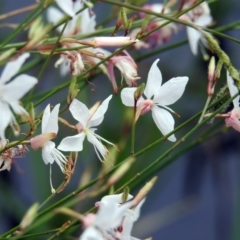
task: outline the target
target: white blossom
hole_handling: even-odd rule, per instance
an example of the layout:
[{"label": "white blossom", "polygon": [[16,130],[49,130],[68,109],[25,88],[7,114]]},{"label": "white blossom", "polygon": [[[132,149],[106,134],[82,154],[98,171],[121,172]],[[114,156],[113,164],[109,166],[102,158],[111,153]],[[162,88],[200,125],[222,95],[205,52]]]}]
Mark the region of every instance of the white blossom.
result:
[{"label": "white blossom", "polygon": [[[185,89],[185,87],[188,81],[188,77],[176,77],[171,79],[165,83],[161,87],[162,81],[162,76],[157,64],[159,60],[158,58],[152,65],[150,70],[148,74],[148,78],[144,92],[145,98],[141,96],[137,103],[137,115],[143,114],[152,109],[152,116],[155,123],[164,136],[173,131],[175,122],[173,116],[169,113],[174,111],[167,106],[172,104],[176,102],[182,95]],[[137,88],[124,88],[121,92],[121,97],[123,104],[130,107],[134,107],[134,93]],[[177,141],[173,133],[167,140],[173,141]]]},{"label": "white blossom", "polygon": [[113,145],[113,144],[99,136],[94,132],[98,129],[95,127],[101,124],[104,118],[104,114],[105,114],[108,108],[108,104],[112,97],[111,94],[107,99],[105,99],[99,107],[99,103],[89,110],[86,105],[76,99],[74,99],[70,105],[69,109],[74,119],[78,121],[78,123],[76,126],[78,133],[77,135],[64,138],[61,142],[57,149],[64,151],[82,151],[83,147],[83,142],[86,136],[88,141],[93,144],[96,153],[99,159],[102,161],[106,158],[108,152],[105,146],[101,142],[101,140],[106,142],[109,144]]},{"label": "white blossom", "polygon": [[42,119],[42,134],[39,135],[31,139],[30,142],[33,149],[36,150],[41,147],[42,149],[42,157],[45,164],[49,164],[47,163],[53,164],[55,161],[59,166],[63,173],[64,171],[64,164],[65,164],[67,160],[65,156],[59,151],[55,148],[55,143],[51,141],[50,140],[56,137],[56,136],[58,132],[58,117],[60,104],[58,104],[54,107],[52,111],[50,111],[50,104],[48,104],[44,111]]},{"label": "white blossom", "polygon": [[5,139],[5,130],[9,124],[13,129],[13,126],[17,124],[14,116],[11,110],[12,109],[15,114],[28,116],[27,111],[20,105],[19,101],[37,82],[37,78],[33,77],[26,74],[22,74],[16,77],[11,81],[10,81],[13,76],[16,75],[27,58],[30,56],[29,53],[25,53],[21,55],[15,60],[9,62],[3,70],[0,80],[0,107],[1,111],[0,120],[0,138]]}]

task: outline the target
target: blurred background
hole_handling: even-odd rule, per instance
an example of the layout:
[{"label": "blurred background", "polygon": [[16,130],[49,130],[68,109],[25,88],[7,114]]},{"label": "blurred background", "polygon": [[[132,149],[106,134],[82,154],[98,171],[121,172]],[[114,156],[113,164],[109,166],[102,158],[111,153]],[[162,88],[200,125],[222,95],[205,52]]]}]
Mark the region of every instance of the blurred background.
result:
[{"label": "blurred background", "polygon": [[[150,236],[154,239],[169,240],[217,240],[240,239],[240,205],[239,178],[240,134],[230,128],[229,130],[194,148],[178,157],[172,162],[159,171],[157,165],[152,176],[157,175],[159,180],[149,194],[141,212],[141,216],[134,226],[133,236],[143,239]],[[40,150],[35,152],[30,149],[25,158],[17,159],[10,172],[4,171],[0,173],[0,234],[17,225],[28,208],[35,202],[42,202],[50,195],[49,174],[49,167],[43,163]],[[138,62],[140,82],[146,82],[148,72],[151,65],[156,58],[160,58],[159,67],[162,72],[164,82],[175,76],[189,76],[190,80],[183,96],[178,102],[170,107],[179,113],[182,118],[175,118],[177,126],[201,110],[205,103],[207,96],[206,92],[208,63],[203,60],[200,53],[196,57],[192,55],[188,43],[180,47],[164,52]],[[111,142],[118,143],[121,137],[126,136],[125,148],[121,150],[118,161],[126,158],[130,152],[130,128],[124,120],[129,113],[127,108],[121,104],[119,93],[111,101],[103,123],[98,130],[98,134]],[[96,177],[101,166],[91,144],[85,140],[83,151],[79,153],[78,161],[73,178],[67,188],[54,199],[52,203],[76,189],[83,173],[87,169],[91,169],[92,178]],[[88,84],[81,91],[78,98],[90,108],[98,100],[104,100],[113,90],[105,74],[93,79],[93,84]],[[240,4],[238,0],[230,0],[228,1],[213,1],[210,5],[212,14],[216,27],[225,25],[239,19]],[[150,112],[140,118],[136,127],[136,151],[141,149],[162,136],[153,122]],[[35,92],[39,92],[60,84],[70,79],[69,75],[64,78],[61,77],[58,70],[53,67],[57,58],[53,57],[40,80]],[[127,177],[132,177],[139,171],[151,163],[173,144],[169,142],[165,142],[137,158],[137,165],[128,172]],[[240,62],[240,48],[235,42],[222,38],[218,38],[221,47],[229,56],[234,66],[239,70]],[[17,1],[11,0],[0,1],[0,14],[20,8],[34,3],[34,1],[28,0]],[[67,95],[67,89],[61,91],[37,107],[36,112],[40,113],[49,102],[54,105],[65,100]],[[19,23],[27,14],[24,14],[3,20],[0,24],[1,28],[0,41],[4,39],[12,30],[1,25],[7,23]],[[100,2],[93,9],[97,16],[97,23],[111,11],[111,6]],[[40,231],[61,226],[64,222],[64,217],[55,218],[46,226],[41,226],[38,230]],[[56,163],[53,167],[53,183],[56,188],[64,178]],[[75,209],[83,213],[92,206],[98,198],[81,202]],[[186,30],[184,26],[167,44],[173,43],[186,38]],[[131,194],[135,195],[138,191],[151,177],[144,176],[138,180],[139,186],[132,189]],[[62,138],[72,134],[64,126],[60,125],[61,132],[55,141],[58,145]],[[179,139],[195,125],[198,121],[179,131],[175,136]],[[224,33],[240,40],[239,28]],[[217,86],[217,90],[224,85],[226,80],[224,69]],[[41,68],[41,64],[27,73],[36,77]],[[21,33],[13,42],[26,40],[27,33]],[[62,115],[75,125],[75,122],[68,111]],[[219,124],[220,128],[224,126],[224,120],[215,120],[213,124]],[[147,51],[133,52],[136,58]],[[184,143],[168,157],[174,156],[185,143]],[[163,3],[160,1],[149,1],[149,3]],[[72,235],[79,236],[80,229]],[[186,142],[194,141],[194,136]],[[210,124],[203,129],[210,128]],[[117,82],[120,83],[120,74]],[[201,134],[202,128],[197,134]],[[69,238],[59,237],[65,239]]]}]

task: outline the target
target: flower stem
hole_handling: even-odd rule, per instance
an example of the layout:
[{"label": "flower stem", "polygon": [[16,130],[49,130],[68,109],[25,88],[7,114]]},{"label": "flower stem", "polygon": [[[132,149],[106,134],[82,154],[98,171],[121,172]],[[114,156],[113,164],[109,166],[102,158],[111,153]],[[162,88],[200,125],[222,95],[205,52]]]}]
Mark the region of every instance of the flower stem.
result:
[{"label": "flower stem", "polygon": [[132,157],[134,154],[135,148],[134,150],[135,138],[135,129],[136,123],[135,119],[136,115],[137,102],[138,101],[134,100],[134,109],[133,114],[132,125],[132,129],[131,144],[131,153]]},{"label": "flower stem", "polygon": [[207,110],[211,100],[212,96],[208,96],[208,97],[203,110],[200,118],[198,122],[198,124],[201,123]]}]

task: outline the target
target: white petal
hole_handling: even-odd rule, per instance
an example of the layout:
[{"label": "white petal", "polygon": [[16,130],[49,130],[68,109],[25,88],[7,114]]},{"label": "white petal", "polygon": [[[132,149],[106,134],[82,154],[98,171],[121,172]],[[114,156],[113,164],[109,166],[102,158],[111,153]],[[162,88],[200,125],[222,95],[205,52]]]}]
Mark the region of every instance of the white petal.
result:
[{"label": "white petal", "polygon": [[[155,123],[164,136],[172,131],[173,131],[175,122],[172,116],[167,110],[160,108],[156,106],[155,105],[152,109],[152,116]],[[168,138],[168,140],[173,142],[176,141],[174,134]]]},{"label": "white petal", "polygon": [[25,53],[21,55],[17,58],[17,59],[8,63],[7,64],[3,70],[0,80],[0,84],[3,84],[7,82],[18,72],[25,61],[30,55],[29,53]]},{"label": "white petal", "polygon": [[[54,7],[49,7],[47,10],[47,18],[49,22],[54,24],[55,26],[62,18],[63,20],[64,15],[63,13]],[[63,27],[65,26],[63,24],[59,26],[58,25],[57,29],[60,33],[61,32]]]},{"label": "white petal", "polygon": [[161,72],[157,65],[157,64],[159,61],[159,59],[157,59],[152,65],[149,71],[148,76],[148,77],[145,90],[144,91],[145,96],[149,99],[158,91],[162,83],[162,77]]},{"label": "white petal", "polygon": [[51,141],[49,141],[49,143],[48,141],[42,149],[42,157],[45,164],[49,164],[48,163],[52,164],[54,161],[54,157],[52,153],[52,149],[55,148],[55,143]]},{"label": "white petal", "polygon": [[18,76],[9,83],[1,87],[2,92],[1,93],[3,99],[8,102],[13,101],[19,100],[20,99],[37,83],[37,79],[34,77],[30,76],[26,74],[22,74]]},{"label": "white petal", "polygon": [[18,101],[11,101],[13,102],[9,102],[9,104],[14,112],[15,114],[20,115],[24,115],[28,116],[29,115],[27,111],[20,105]]},{"label": "white petal", "polygon": [[154,97],[154,102],[164,106],[170,105],[176,102],[182,95],[185,89],[187,83],[189,79],[188,77],[177,77],[171,79],[162,85],[158,92]]},{"label": "white petal", "polygon": [[82,151],[83,147],[83,142],[85,138],[85,133],[81,133],[76,135],[64,138],[61,142],[57,148],[60,150],[65,151],[76,151],[74,152]]},{"label": "white petal", "polygon": [[50,116],[50,104],[48,104],[43,113],[42,120],[42,124],[41,128],[42,127],[41,129],[42,133],[47,133],[46,131],[48,123]]},{"label": "white petal", "polygon": [[201,26],[201,27],[205,27],[209,25],[213,20],[211,15],[203,15],[199,17],[195,22],[195,24]]},{"label": "white petal", "polygon": [[8,105],[7,104],[0,101],[1,116],[0,117],[0,137],[1,139],[5,139],[5,130],[10,123],[11,123],[13,119],[15,119]]},{"label": "white petal", "polygon": [[73,117],[74,118],[79,122],[82,124],[83,128],[85,128],[90,117],[90,113],[88,109],[85,104],[84,104],[76,99],[74,99],[70,105],[69,109]]},{"label": "white petal", "polygon": [[137,88],[135,87],[131,87],[133,88],[126,88],[122,89],[121,94],[121,98],[122,102],[125,106],[132,107],[134,106],[134,92],[135,92]]},{"label": "white petal", "polygon": [[127,211],[132,205],[132,202],[127,202],[119,206],[118,204],[110,204],[107,202],[102,202],[102,200],[99,204],[99,209],[97,213],[96,222],[95,220],[96,225],[105,228],[117,228],[122,222],[123,218]]},{"label": "white petal", "polygon": [[66,76],[69,72],[70,74],[70,61],[64,60],[66,61],[62,62],[63,63],[59,66],[60,74],[62,77]]},{"label": "white petal", "polygon": [[75,13],[73,9],[73,1],[71,0],[55,0],[59,7],[68,15],[72,17],[76,14]]},{"label": "white petal", "polygon": [[[49,104],[46,108],[46,116],[44,116],[45,112],[44,110],[43,119],[44,117],[42,125],[43,126],[44,123],[45,128],[42,127],[42,133],[58,133],[58,116],[59,112],[60,104],[57,104],[53,109],[49,116],[50,107]],[[46,121],[47,123],[45,126]]]},{"label": "white petal", "polygon": [[137,221],[140,215],[140,211],[141,207],[145,201],[145,199],[143,199],[137,206],[135,209],[129,209],[124,219],[123,225],[123,229],[122,236],[123,234],[123,239],[129,239],[126,237],[130,237],[131,235],[132,228],[135,221]]},{"label": "white petal", "polygon": [[94,32],[95,31],[96,23],[96,19],[95,21],[96,16],[94,15],[90,16],[89,9],[85,9],[81,14],[81,32],[82,34]]},{"label": "white petal", "polygon": [[91,118],[87,125],[90,128],[91,127],[100,125],[104,118],[104,114],[105,114],[108,108],[109,102],[112,98],[112,95],[110,95],[107,99],[106,98],[98,108]]},{"label": "white petal", "polygon": [[190,47],[191,50],[194,55],[197,55],[198,51],[198,43],[201,37],[201,33],[193,28],[189,27],[186,27],[187,31],[188,39]]},{"label": "white petal", "polygon": [[227,82],[229,90],[231,97],[232,97],[238,93],[238,96],[233,100],[233,104],[235,109],[240,109],[239,102],[240,100],[239,91],[237,87],[234,82],[233,78],[230,75],[228,71],[227,72]]},{"label": "white petal", "polygon": [[[101,201],[108,202],[109,204],[111,203],[115,203],[113,204],[117,203],[119,204],[123,202],[122,197],[123,199],[123,193],[119,194],[107,195],[102,198]],[[129,194],[128,195],[127,200],[131,200],[129,199],[133,198],[133,196]]]},{"label": "white petal", "polygon": [[85,231],[84,231],[80,237],[80,240],[104,240],[104,239],[100,231],[99,231],[93,226],[88,227]]}]

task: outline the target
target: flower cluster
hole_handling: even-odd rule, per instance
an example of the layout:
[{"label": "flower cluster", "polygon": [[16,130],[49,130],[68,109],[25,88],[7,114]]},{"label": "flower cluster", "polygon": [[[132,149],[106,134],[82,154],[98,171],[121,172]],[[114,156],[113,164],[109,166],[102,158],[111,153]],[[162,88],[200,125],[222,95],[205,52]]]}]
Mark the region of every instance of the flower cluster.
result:
[{"label": "flower cluster", "polygon": [[127,202],[123,202],[123,194],[118,194],[116,195],[109,195],[102,198],[101,201],[96,203],[96,207],[98,208],[97,214],[87,214],[83,220],[83,224],[85,229],[83,233],[80,237],[81,240],[96,239],[102,240],[107,239],[120,239],[118,240],[137,239],[131,236],[131,233],[134,222],[137,221],[140,215],[140,211],[141,207],[145,200],[144,198],[137,206],[134,206],[132,199],[132,197],[129,193],[127,197]]},{"label": "flower cluster", "polygon": [[[85,139],[92,144],[95,154],[100,161],[102,166],[97,183],[100,187],[98,191],[111,187],[111,192],[118,181],[130,167],[141,153],[151,148],[151,144],[141,152],[136,154],[134,150],[136,123],[142,115],[151,112],[152,117],[162,141],[167,140],[173,143],[177,140],[176,136],[175,121],[173,115],[180,116],[170,106],[175,103],[183,96],[189,79],[184,72],[181,77],[174,77],[163,83],[162,74],[158,66],[159,60],[158,55],[151,65],[146,82],[131,51],[137,49],[139,56],[144,51],[158,47],[168,41],[181,30],[179,23],[187,25],[186,29],[190,48],[193,54],[197,55],[199,46],[204,56],[208,56],[204,48],[211,48],[219,58],[218,64],[215,70],[215,58],[209,69],[208,100],[201,117],[199,123],[207,116],[206,112],[223,65],[227,68],[227,83],[231,98],[235,97],[231,111],[220,115],[225,118],[225,124],[240,132],[240,117],[239,74],[234,68],[227,55],[222,51],[217,42],[204,28],[212,24],[213,20],[207,1],[197,5],[195,0],[182,0],[177,13],[174,0],[165,3],[147,4],[141,7],[143,12],[128,18],[125,7],[121,8],[114,32],[111,37],[101,34],[97,30],[102,28],[96,22],[97,17],[93,11],[91,1],[85,0],[57,0],[45,1],[41,7],[46,8],[47,25],[42,21],[40,25],[44,31],[36,32],[37,37],[34,38],[35,21],[22,24],[26,28],[30,26],[29,31],[34,40],[28,39],[25,44],[0,54],[0,63],[10,60],[3,69],[0,80],[0,171],[10,170],[15,158],[23,157],[29,151],[26,145],[30,145],[33,150],[41,150],[43,162],[50,165],[50,175],[52,164],[56,163],[65,177],[63,188],[70,182],[70,176],[74,169],[79,152],[83,151]],[[138,240],[131,234],[133,225],[140,215],[140,210],[145,200],[146,192],[134,198],[129,194],[126,186],[126,194],[107,195],[96,203],[97,212],[86,215],[83,219],[83,231],[80,240]],[[131,153],[125,162],[118,158],[118,152],[114,155],[105,145],[114,146],[113,150],[118,149],[115,144],[98,135],[98,128],[103,122],[109,108],[112,108],[112,115],[120,112],[113,104],[114,100],[118,101],[127,107],[131,107],[132,126]],[[37,102],[38,95],[34,96],[34,87],[38,82],[45,81],[24,73],[23,65],[32,51],[48,57],[38,76],[41,76],[49,59],[55,54],[58,58],[54,66],[59,68],[61,78],[70,73],[71,79],[47,94],[43,93],[44,97]],[[104,73],[105,78],[110,80],[113,90],[102,99],[89,108],[81,101],[84,97],[78,95],[86,85],[82,80],[89,80],[93,76],[97,76],[96,71]],[[63,87],[69,87],[68,95],[61,94],[62,102],[53,106],[50,97]],[[67,132],[57,145],[57,136],[62,136],[63,131],[59,123],[71,130]],[[142,23],[142,27],[131,28],[133,22],[137,16]],[[123,134],[118,144],[127,146],[128,138]],[[70,112],[72,116],[73,125],[63,117]],[[56,33],[60,34],[56,42],[47,36]],[[115,70],[119,71],[119,75],[122,81],[120,86]],[[122,29],[126,31],[124,36],[116,36]],[[116,170],[114,177],[108,178],[110,172]],[[51,181],[52,193],[56,193]],[[45,100],[49,101],[42,108],[42,104]],[[22,138],[12,139],[20,134]],[[40,110],[37,116],[36,105]],[[24,125],[22,133],[19,127]],[[39,126],[42,130],[37,134]],[[38,16],[37,21],[43,17]],[[136,179],[132,178],[128,183]],[[11,128],[14,136],[10,133]],[[71,152],[66,154],[62,152]]]}]

